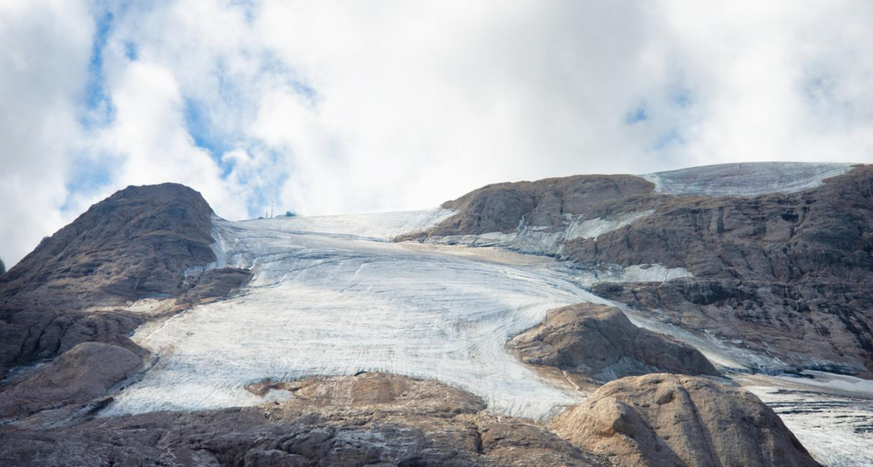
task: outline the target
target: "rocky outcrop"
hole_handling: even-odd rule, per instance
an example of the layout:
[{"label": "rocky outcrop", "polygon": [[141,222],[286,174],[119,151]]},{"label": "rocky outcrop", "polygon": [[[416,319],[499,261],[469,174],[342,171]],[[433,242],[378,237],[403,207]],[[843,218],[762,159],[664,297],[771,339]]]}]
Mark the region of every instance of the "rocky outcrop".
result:
[{"label": "rocky outcrop", "polygon": [[95,418],[73,425],[44,420],[39,423],[25,421],[0,427],[0,465],[78,466],[91,465],[153,465],[164,462],[182,466],[211,465],[270,466],[362,465],[535,466],[589,466],[604,465],[599,457],[562,439],[541,426],[505,417],[496,417],[482,412],[483,402],[473,395],[432,382],[380,374],[363,374],[354,377],[310,378],[287,385],[264,382],[263,391],[279,390],[292,391],[295,397],[285,402],[268,403],[260,407],[197,412],[160,412],[131,416]]},{"label": "rocky outcrop", "polygon": [[491,232],[509,233],[515,230],[523,220],[530,225],[545,228],[559,228],[566,225],[568,216],[604,217],[613,213],[647,209],[652,204],[654,184],[637,177],[625,175],[588,175],[548,179],[535,182],[501,183],[483,187],[455,200],[444,203],[441,207],[459,212],[428,231],[404,236],[398,240],[457,235],[476,235]]},{"label": "rocky outcrop", "polygon": [[69,225],[42,241],[36,249],[0,278],[0,378],[13,366],[54,357],[69,350],[79,343],[92,341],[115,344],[139,353],[144,352],[127,338],[146,317],[118,309],[108,312],[92,313],[88,308],[121,306],[130,301],[148,297],[180,297],[180,301],[189,304],[208,297],[223,296],[249,279],[250,273],[240,270],[222,270],[189,276],[188,271],[202,269],[217,259],[211,248],[212,210],[198,192],[176,183],[152,186],[129,187],[96,204]]},{"label": "rocky outcrop", "polygon": [[713,466],[814,466],[818,465],[775,413],[752,394],[742,389],[730,387],[705,378],[665,374],[653,374],[625,378],[608,383],[591,395],[588,401],[556,417],[551,426],[556,432],[576,445],[589,447],[619,466],[664,466],[668,465],[708,467]]},{"label": "rocky outcrop", "polygon": [[526,364],[550,366],[573,373],[580,374],[605,382],[627,376],[661,372],[668,372],[692,375],[717,375],[719,371],[697,350],[677,342],[666,336],[660,335],[633,325],[621,311],[615,308],[588,303],[583,303],[550,311],[543,323],[513,338],[508,344],[509,349],[515,351]]},{"label": "rocky outcrop", "polygon": [[4,390],[0,390],[0,419],[12,416],[21,416],[49,408],[55,408],[69,404],[81,404],[105,395],[109,389],[143,366],[143,361],[140,356],[124,348],[114,345],[92,342],[86,342],[77,345],[50,363],[40,367],[27,374],[18,381],[11,382]]},{"label": "rocky outcrop", "polygon": [[1,258],[0,261],[0,276],[4,275],[6,271],[6,268],[4,263]]}]

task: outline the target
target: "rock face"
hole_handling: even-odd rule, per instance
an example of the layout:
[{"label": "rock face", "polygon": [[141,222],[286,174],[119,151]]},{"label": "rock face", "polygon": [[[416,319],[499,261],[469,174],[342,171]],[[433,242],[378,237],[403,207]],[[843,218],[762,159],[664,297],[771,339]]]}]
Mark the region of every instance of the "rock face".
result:
[{"label": "rock face", "polygon": [[752,394],[742,389],[729,387],[704,378],[665,374],[625,378],[608,383],[595,392],[588,401],[556,418],[551,425],[557,433],[575,444],[589,447],[619,466],[761,466],[814,466],[818,465],[774,412]]},{"label": "rock face", "polygon": [[573,241],[566,247],[569,254],[581,261],[623,264],[656,263],[688,269],[695,277],[658,284],[596,285],[593,292],[641,308],[663,308],[671,319],[693,329],[707,329],[730,340],[740,339],[750,348],[769,351],[792,364],[829,369],[870,376],[873,369],[873,318],[870,288],[873,278],[873,167],[865,166],[831,180],[820,188],[793,194],[772,194],[749,198],[728,197],[720,198],[692,197],[678,199],[625,229],[603,235],[595,242],[588,240]]},{"label": "rock face", "polygon": [[[644,268],[654,265],[683,272],[686,277],[667,281],[594,284],[592,292],[642,310],[661,309],[667,321],[688,329],[707,332],[777,358],[797,368],[823,369],[873,377],[873,300],[870,293],[873,276],[873,166],[856,166],[850,172],[816,183],[789,183],[792,193],[774,193],[779,187],[750,187],[755,196],[719,196],[691,183],[689,191],[671,187],[672,192],[693,194],[678,196],[656,192],[653,183],[634,176],[585,176],[488,186],[443,205],[459,212],[428,231],[400,238],[424,240],[450,236],[518,232],[523,228],[540,232],[570,232],[575,215],[610,227],[593,235],[561,236],[560,255],[594,271],[606,268]],[[783,165],[763,164],[742,170],[770,170]],[[690,183],[687,176],[673,176],[670,183]],[[724,193],[740,192],[742,187],[730,185]],[[824,167],[834,173],[843,173],[843,168]]]},{"label": "rock face", "polygon": [[514,337],[507,346],[518,353],[522,361],[529,364],[551,366],[567,371],[588,376],[603,382],[633,375],[662,372],[668,372],[692,375],[717,375],[718,371],[698,350],[676,342],[669,338],[634,326],[620,310],[607,306],[583,303],[550,311],[544,323]]},{"label": "rock face", "polygon": [[48,408],[69,404],[80,404],[105,395],[107,390],[143,366],[142,358],[129,350],[113,345],[91,342],[86,342],[77,345],[53,361],[29,373],[20,381],[14,381],[4,390],[0,390],[0,419],[12,415],[25,415]]},{"label": "rock face", "polygon": [[48,421],[0,426],[0,465],[80,466],[91,465],[158,465],[163,462],[183,466],[206,465],[273,466],[374,465],[420,466],[427,465],[468,466],[587,466],[604,465],[599,457],[564,440],[542,427],[514,419],[496,417],[480,412],[484,406],[482,400],[468,393],[436,383],[380,374],[363,374],[358,376],[331,378],[308,378],[292,383],[263,383],[254,390],[267,392],[277,390],[292,391],[295,397],[285,402],[270,403],[260,407],[198,412],[159,412],[133,416],[97,418],[71,425]]},{"label": "rock face", "polygon": [[[5,300],[27,301],[36,304],[57,305],[59,301],[75,300],[90,303],[139,298],[150,295],[171,296],[177,293],[186,269],[207,264],[216,260],[212,250],[211,223],[212,210],[199,193],[181,185],[165,184],[152,186],[129,187],[94,205],[72,223],[45,240],[0,280],[0,293]],[[88,277],[89,281],[80,281],[81,277]]]},{"label": "rock face", "polygon": [[176,297],[187,293],[200,298],[209,293],[222,293],[234,284],[244,282],[247,273],[214,273],[188,281],[185,272],[190,268],[202,268],[216,260],[211,247],[212,210],[198,192],[178,184],[164,184],[152,186],[129,187],[96,204],[69,225],[42,241],[36,249],[0,278],[0,378],[13,366],[53,357],[69,350],[79,343],[94,341],[114,344],[142,353],[127,337],[146,318],[124,311],[92,313],[87,311],[88,307],[122,305],[128,301],[148,297]]},{"label": "rock face", "polygon": [[0,276],[1,276],[6,273],[6,268],[4,263],[1,258],[0,261]]}]

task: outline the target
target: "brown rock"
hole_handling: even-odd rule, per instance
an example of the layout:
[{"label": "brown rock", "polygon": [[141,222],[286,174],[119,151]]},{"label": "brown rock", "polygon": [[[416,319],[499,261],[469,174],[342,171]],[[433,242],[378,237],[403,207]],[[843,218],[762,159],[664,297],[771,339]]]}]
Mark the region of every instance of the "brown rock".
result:
[{"label": "brown rock", "polygon": [[666,336],[660,335],[633,325],[621,311],[615,308],[588,303],[583,303],[549,311],[544,323],[514,337],[507,346],[518,353],[522,361],[529,364],[551,366],[574,373],[583,374],[601,381],[607,381],[628,376],[663,371],[694,375],[717,375],[718,371],[699,351],[677,342]]},{"label": "brown rock", "polygon": [[608,383],[592,394],[588,401],[560,415],[553,420],[552,427],[559,435],[579,446],[586,446],[620,466],[663,466],[667,465],[692,466],[814,466],[818,465],[773,411],[752,394],[740,388],[730,387],[705,378],[666,374],[651,374],[643,376],[625,378]]},{"label": "brown rock", "polygon": [[50,363],[40,367],[25,375],[19,381],[14,381],[0,392],[0,418],[30,413],[69,404],[84,403],[105,395],[109,389],[143,366],[142,358],[129,350],[114,345],[92,342],[86,342],[77,345]]}]

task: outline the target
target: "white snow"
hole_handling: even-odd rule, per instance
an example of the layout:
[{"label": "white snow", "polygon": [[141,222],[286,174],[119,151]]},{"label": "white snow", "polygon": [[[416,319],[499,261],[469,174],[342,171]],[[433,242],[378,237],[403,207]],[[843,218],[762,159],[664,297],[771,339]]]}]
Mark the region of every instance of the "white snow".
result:
[{"label": "white snow", "polygon": [[737,196],[753,196],[770,193],[791,193],[811,189],[822,185],[825,179],[844,174],[851,169],[852,164],[842,163],[805,163],[783,162],[762,162],[760,163],[738,163],[696,167],[672,171],[640,175],[656,185],[655,192],[678,195]]},{"label": "white snow", "polygon": [[315,233],[351,236],[377,240],[390,240],[399,235],[422,231],[439,223],[455,214],[456,211],[439,208],[417,211],[326,216],[298,217],[280,217],[247,221],[262,228],[291,233]]}]

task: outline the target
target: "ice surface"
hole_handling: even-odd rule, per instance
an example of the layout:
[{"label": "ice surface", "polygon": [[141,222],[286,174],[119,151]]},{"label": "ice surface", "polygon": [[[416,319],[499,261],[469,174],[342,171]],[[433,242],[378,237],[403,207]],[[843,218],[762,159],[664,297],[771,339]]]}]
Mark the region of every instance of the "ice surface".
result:
[{"label": "ice surface", "polygon": [[751,376],[742,381],[744,386],[758,396],[777,413],[787,426],[818,461],[831,467],[873,466],[873,395],[871,382],[850,377],[817,372],[804,372],[805,376],[813,378]]},{"label": "ice surface", "polygon": [[[259,404],[264,401],[246,391],[244,385],[266,378],[289,380],[311,374],[346,375],[364,371],[382,371],[422,378],[432,378],[482,396],[495,413],[534,418],[548,417],[565,405],[579,402],[582,395],[553,387],[504,350],[505,342],[513,335],[540,323],[549,309],[584,301],[602,301],[571,281],[559,269],[548,264],[520,266],[431,251],[418,251],[399,244],[351,236],[350,232],[362,232],[371,237],[391,236],[395,231],[376,216],[367,221],[377,225],[361,225],[340,235],[304,232],[300,224],[277,219],[237,223],[215,221],[226,264],[253,268],[255,276],[243,295],[198,307],[165,322],[141,327],[133,339],[158,356],[157,364],[137,383],[120,393],[109,413],[135,413],[168,409],[190,410]],[[328,230],[309,224],[310,231]]]},{"label": "ice surface", "polygon": [[819,187],[825,179],[843,174],[851,169],[852,164],[842,163],[803,163],[781,162],[763,162],[759,163],[738,163],[696,167],[673,171],[642,175],[640,176],[656,184],[655,192],[677,195],[740,196],[752,196],[770,193],[791,193]]}]

